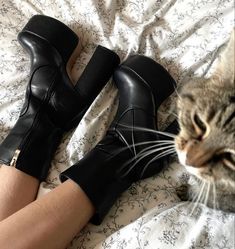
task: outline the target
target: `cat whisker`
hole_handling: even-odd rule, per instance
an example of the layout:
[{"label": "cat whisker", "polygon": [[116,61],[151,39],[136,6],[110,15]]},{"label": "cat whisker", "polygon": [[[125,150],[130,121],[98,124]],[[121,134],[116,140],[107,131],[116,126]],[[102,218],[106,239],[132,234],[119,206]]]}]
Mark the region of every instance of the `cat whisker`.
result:
[{"label": "cat whisker", "polygon": [[215,190],[216,192],[215,188],[215,184],[213,181],[212,185],[213,189],[212,187],[213,191],[213,208],[214,210],[216,206],[215,205],[216,200],[215,195]]},{"label": "cat whisker", "polygon": [[[172,146],[174,145],[174,141],[166,140],[153,140],[151,141],[147,141],[141,142],[126,146],[122,148],[117,149],[115,153],[114,151],[114,154],[109,157],[110,159],[125,151],[129,149],[130,150],[132,151],[131,148],[134,147],[146,145],[151,144],[155,144],[156,146],[156,147],[164,145],[172,145]],[[137,153],[136,157],[138,157],[138,155],[141,151],[138,153]],[[146,147],[149,148],[149,147],[150,146]]]},{"label": "cat whisker", "polygon": [[165,136],[175,139],[176,135],[168,132],[159,131],[155,131],[155,133]]},{"label": "cat whisker", "polygon": [[204,200],[204,204],[207,205],[208,204],[208,200],[210,192],[211,183],[209,182],[207,182],[207,189]]},{"label": "cat whisker", "polygon": [[[158,149],[159,147],[159,150],[164,149],[170,147],[174,148],[175,150],[175,143],[173,141],[165,140],[157,140],[159,141],[151,142],[152,143],[145,142],[134,144],[131,146],[130,145],[130,149],[133,145],[133,147],[149,144],[155,144],[150,146],[149,146],[141,150],[140,150],[138,154],[134,153],[135,154],[135,158],[137,158],[145,152],[147,152],[155,148]],[[158,151],[157,149],[156,152]]]},{"label": "cat whisker", "polygon": [[[134,161],[133,165],[130,167],[127,173],[128,173],[142,160],[148,156],[152,154],[162,150],[162,149],[166,149],[173,150],[171,147],[165,146],[167,147],[162,147],[158,149],[154,149],[144,153],[145,154],[141,154],[136,157],[134,157],[129,160],[123,165],[122,169],[126,168],[124,167],[128,167],[130,166],[128,165]],[[161,154],[160,152],[159,156]]]},{"label": "cat whisker", "polygon": [[167,114],[172,115],[177,118],[175,119],[178,119],[178,114],[173,112],[174,111],[166,111],[162,112],[158,111],[158,113],[160,113],[161,114],[162,113],[164,114],[169,113]]},{"label": "cat whisker", "polygon": [[160,144],[165,145],[165,144],[174,145],[175,143],[176,142],[169,140],[151,140],[153,141],[148,141],[136,143],[135,146],[138,146],[150,144],[156,144],[160,145],[158,144],[162,145]]},{"label": "cat whisker", "polygon": [[[123,135],[119,132],[118,133],[121,138],[125,143],[127,147],[126,148],[131,150],[131,148],[129,144]],[[121,149],[119,153],[121,153],[122,150]]]},{"label": "cat whisker", "polygon": [[132,139],[131,138],[132,142],[134,154],[136,157],[136,148],[134,139],[134,135],[133,128],[132,129],[131,137]]},{"label": "cat whisker", "polygon": [[[194,205],[196,201],[196,200],[198,197],[198,195],[195,195],[191,201],[191,205],[190,206]],[[200,191],[202,187],[202,185],[203,181],[202,183],[201,181],[200,186]]]},{"label": "cat whisker", "polygon": [[201,187],[201,188],[196,201],[194,204],[194,206],[190,214],[190,216],[192,216],[194,212],[194,211],[201,199],[205,186],[206,182],[204,180]]},{"label": "cat whisker", "polygon": [[174,118],[175,116],[178,121],[179,116],[178,118],[178,114],[171,112],[170,114],[174,116]]},{"label": "cat whisker", "polygon": [[166,145],[168,146],[158,148],[156,149],[152,149],[148,151],[144,151],[142,154],[142,151],[139,152],[136,158],[132,158],[130,162],[127,162],[130,163],[132,161],[137,159],[138,157],[138,160],[134,163],[136,164],[141,160],[146,157],[156,152],[158,152],[165,149],[174,149],[176,148],[171,145]]},{"label": "cat whisker", "polygon": [[141,150],[138,154],[142,154],[147,151],[149,151],[154,148],[158,148],[160,145],[160,148],[158,149],[164,148],[162,149],[166,148],[162,146],[168,146],[175,149],[175,145],[173,144],[166,143],[162,142],[163,143],[156,144],[145,148]]},{"label": "cat whisker", "polygon": [[182,99],[182,97],[180,95],[176,86],[174,86],[174,89],[177,96],[181,101]]},{"label": "cat whisker", "polygon": [[142,178],[146,170],[151,163],[156,160],[160,158],[173,153],[174,152],[176,151],[174,149],[170,149],[168,150],[163,152],[156,156],[147,163],[143,169],[141,174],[141,178]]},{"label": "cat whisker", "polygon": [[[150,155],[157,152],[162,150],[164,149],[168,149],[168,150],[161,153],[156,156],[154,160],[158,159],[159,158],[167,155],[167,153],[170,154],[176,151],[175,150],[175,149],[170,146],[167,146],[163,147],[146,152],[142,155],[137,154],[137,157],[134,157],[127,161],[121,168],[121,170],[122,170],[127,167],[131,163],[134,161],[135,161],[133,165],[126,171],[124,175],[127,175],[141,160]],[[138,160],[135,159],[139,158],[138,159]],[[154,159],[150,160],[153,161],[153,160]]]},{"label": "cat whisker", "polygon": [[153,130],[155,129],[150,129],[142,127],[135,126],[134,128],[128,125],[123,124],[119,124],[119,126],[122,126],[128,129],[131,129],[141,131],[149,132],[162,135],[175,139],[174,138],[177,136],[173,134],[168,132]]},{"label": "cat whisker", "polygon": [[215,183],[214,181],[212,185],[213,187],[213,209],[216,210],[218,205],[217,204],[217,196]]},{"label": "cat whisker", "polygon": [[162,145],[168,145],[166,144],[173,145],[176,143],[174,141],[168,140],[152,140],[150,141],[146,141],[137,143],[130,145],[127,147],[123,148],[123,150],[127,150],[125,149],[139,146],[151,144],[155,144],[156,145],[157,143],[159,147],[162,143]]},{"label": "cat whisker", "polygon": [[[140,177],[142,178],[147,168],[150,164],[151,163],[156,160],[160,158],[161,157],[165,156],[169,154],[173,154],[171,153],[176,152],[172,149],[168,149],[168,150],[163,152],[156,156],[152,159],[145,165],[143,169]],[[126,176],[137,164],[137,163],[143,159],[143,157],[141,158],[134,163],[125,173],[123,176]],[[153,152],[149,154],[149,155],[153,153]],[[126,166],[125,164],[124,167],[122,169]]]},{"label": "cat whisker", "polygon": [[173,149],[169,149],[165,151],[164,151],[161,153],[157,155],[152,159],[148,162],[146,166],[147,166],[151,163],[157,159],[158,159],[165,156],[166,155],[170,154],[176,151]]},{"label": "cat whisker", "polygon": [[[153,157],[155,158],[151,159],[151,162],[157,159],[165,156],[165,152],[166,153],[169,151],[173,152],[171,153],[175,152],[175,148],[167,147],[169,148],[166,148],[160,153]],[[148,156],[155,153],[156,152],[160,151],[161,150],[156,151],[156,149],[152,149],[154,150],[147,151],[147,152],[140,155],[139,154],[139,158],[138,162],[135,163],[137,163],[141,160],[147,156]]]}]

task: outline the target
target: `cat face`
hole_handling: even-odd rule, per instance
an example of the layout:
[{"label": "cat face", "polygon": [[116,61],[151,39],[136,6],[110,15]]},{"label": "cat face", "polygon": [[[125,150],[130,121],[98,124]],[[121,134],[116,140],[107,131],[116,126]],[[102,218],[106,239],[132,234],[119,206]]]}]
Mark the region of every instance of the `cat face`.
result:
[{"label": "cat face", "polygon": [[[226,48],[215,72],[209,79],[200,78],[196,78],[184,86],[181,91],[178,101],[178,119],[180,127],[180,132],[175,139],[175,144],[179,159],[189,172],[199,178],[210,182],[214,182],[223,189],[230,189],[235,192],[235,93],[234,70],[234,42],[232,47],[230,39],[230,46]],[[233,188],[228,188],[229,186]]]},{"label": "cat face", "polygon": [[222,87],[218,87],[213,88],[210,82],[205,82],[205,80],[195,80],[182,89],[181,95],[178,101],[178,115],[180,127],[180,132],[175,140],[176,148],[180,162],[185,165],[188,171],[200,178],[210,181],[214,181],[221,184],[225,181],[231,185],[235,186],[235,100],[233,94],[233,89]]}]

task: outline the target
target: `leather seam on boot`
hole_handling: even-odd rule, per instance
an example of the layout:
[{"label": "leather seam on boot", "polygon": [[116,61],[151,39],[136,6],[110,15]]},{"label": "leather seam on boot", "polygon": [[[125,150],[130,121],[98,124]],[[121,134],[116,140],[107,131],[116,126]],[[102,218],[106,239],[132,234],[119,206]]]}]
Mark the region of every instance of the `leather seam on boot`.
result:
[{"label": "leather seam on boot", "polygon": [[119,67],[124,68],[132,72],[143,81],[144,85],[145,83],[146,85],[151,92],[151,89],[149,85],[138,73],[128,66],[122,65]]}]

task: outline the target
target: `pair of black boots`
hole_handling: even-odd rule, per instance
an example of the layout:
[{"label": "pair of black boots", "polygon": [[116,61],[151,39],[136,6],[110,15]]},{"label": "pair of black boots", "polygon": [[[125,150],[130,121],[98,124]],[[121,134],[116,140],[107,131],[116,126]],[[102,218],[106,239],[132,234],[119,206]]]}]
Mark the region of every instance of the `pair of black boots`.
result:
[{"label": "pair of black boots", "polygon": [[136,55],[130,57],[119,66],[120,60],[117,54],[106,48],[98,46],[77,83],[73,85],[68,75],[66,67],[78,44],[79,40],[76,34],[64,24],[50,17],[37,15],[31,18],[18,36],[18,40],[30,55],[31,63],[30,79],[26,91],[25,101],[18,120],[15,125],[0,146],[0,162],[18,169],[42,181],[47,176],[51,160],[64,133],[76,127],[89,107],[112,75],[119,92],[119,104],[116,116],[105,136],[83,159],[60,174],[60,178],[62,182],[69,178],[75,181],[84,191],[93,203],[96,213],[93,218],[93,223],[99,224],[118,196],[134,182],[157,173],[163,168],[163,160],[152,163],[158,154],[144,153],[152,142],[160,139],[156,132],[156,111],[160,105],[174,90],[175,82],[164,68],[148,57]]}]

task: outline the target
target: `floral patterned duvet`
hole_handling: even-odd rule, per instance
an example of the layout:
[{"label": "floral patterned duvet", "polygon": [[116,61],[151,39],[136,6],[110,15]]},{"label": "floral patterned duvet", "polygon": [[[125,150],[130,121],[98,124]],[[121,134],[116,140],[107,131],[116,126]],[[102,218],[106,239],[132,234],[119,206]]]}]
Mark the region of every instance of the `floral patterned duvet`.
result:
[{"label": "floral patterned duvet", "polygon": [[[16,121],[18,115],[23,102],[25,88],[29,71],[29,58],[17,42],[17,34],[32,15],[37,14],[45,14],[58,19],[73,29],[79,36],[81,40],[82,50],[73,68],[72,77],[76,80],[86,65],[97,44],[105,46],[117,52],[122,60],[135,53],[147,55],[162,64],[171,74],[179,84],[187,83],[187,78],[194,74],[201,75],[207,75],[211,73],[220,47],[228,38],[234,24],[234,4],[232,0],[128,0],[59,0],[16,0],[8,1],[0,0],[0,96],[0,142],[4,138]],[[175,189],[187,180],[187,174],[175,159],[165,170],[158,175],[141,181],[131,186],[116,202],[101,225],[97,226],[89,224],[77,236],[70,245],[69,249],[201,249],[233,249],[235,241],[235,215],[212,210],[202,204],[195,207],[192,215],[193,204],[189,202],[183,202],[177,197]],[[113,118],[118,104],[117,90],[111,79],[92,105],[79,125],[75,130],[65,135],[59,147],[53,160],[51,170],[46,182],[41,183],[39,195],[43,195],[59,184],[58,173],[76,162],[101,139]],[[172,95],[158,110],[158,125],[161,130],[174,119],[176,94]]]}]

